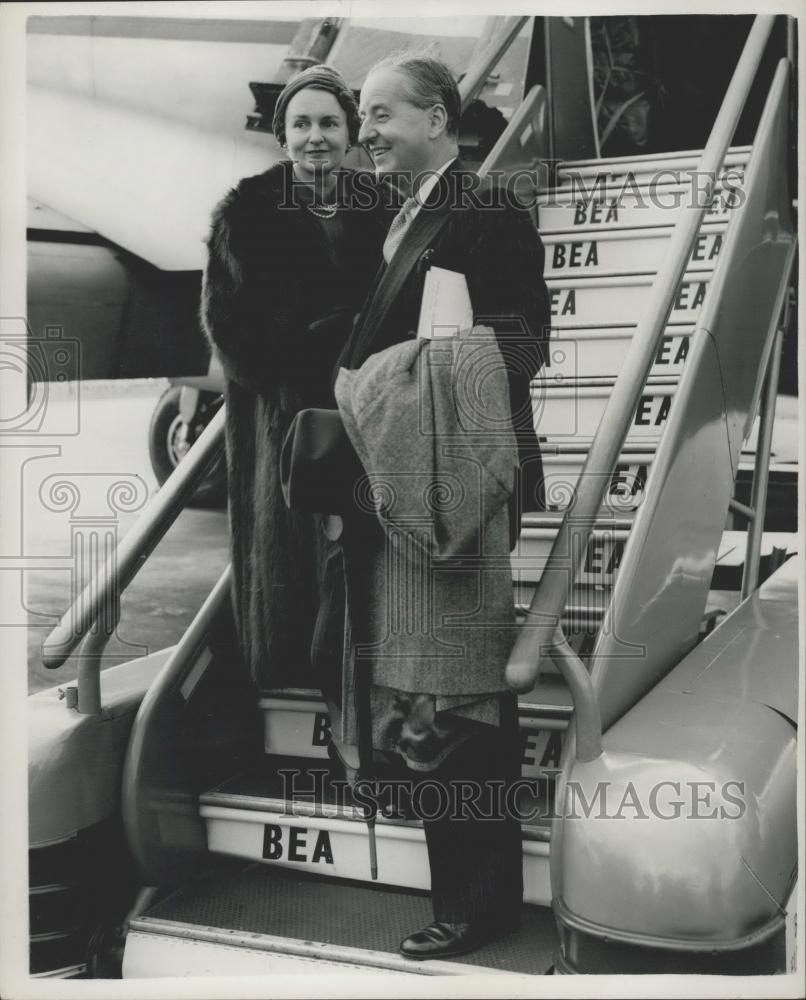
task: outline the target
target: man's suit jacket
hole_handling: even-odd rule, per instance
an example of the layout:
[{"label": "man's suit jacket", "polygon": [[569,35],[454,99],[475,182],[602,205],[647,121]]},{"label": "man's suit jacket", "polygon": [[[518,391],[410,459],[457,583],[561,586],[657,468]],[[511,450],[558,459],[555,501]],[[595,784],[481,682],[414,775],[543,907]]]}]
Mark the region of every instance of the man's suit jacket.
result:
[{"label": "man's suit jacket", "polygon": [[[529,212],[516,203],[514,197],[483,180],[456,160],[448,167],[411,224],[390,264],[381,268],[336,367],[359,368],[368,356],[416,335],[425,276],[429,264],[465,274],[476,323],[493,326],[507,368],[511,405],[523,479],[520,492],[524,510],[542,509],[542,468],[532,417],[530,382],[540,369],[547,346],[550,321],[550,300],[543,276],[544,249]],[[425,236],[425,249],[396,292],[389,287],[399,284],[395,270],[407,266],[407,248]],[[436,229],[446,212],[449,216],[431,241],[427,232]]]}]

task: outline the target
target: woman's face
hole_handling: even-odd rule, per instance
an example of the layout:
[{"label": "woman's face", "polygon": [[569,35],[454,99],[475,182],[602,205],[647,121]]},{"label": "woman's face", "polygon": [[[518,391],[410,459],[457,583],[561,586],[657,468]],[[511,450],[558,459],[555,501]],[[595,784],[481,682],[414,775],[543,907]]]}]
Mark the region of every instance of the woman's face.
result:
[{"label": "woman's face", "polygon": [[313,182],[315,178],[340,167],[345,155],[349,140],[346,114],[332,93],[307,86],[292,97],[286,110],[285,126],[287,150],[300,178]]}]

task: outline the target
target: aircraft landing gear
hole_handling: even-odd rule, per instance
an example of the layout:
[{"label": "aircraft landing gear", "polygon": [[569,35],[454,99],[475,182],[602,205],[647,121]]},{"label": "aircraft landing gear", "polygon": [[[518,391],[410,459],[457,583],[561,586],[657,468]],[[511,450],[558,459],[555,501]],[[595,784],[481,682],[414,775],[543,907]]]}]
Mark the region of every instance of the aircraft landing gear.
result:
[{"label": "aircraft landing gear", "polygon": [[[151,420],[149,432],[149,451],[153,472],[160,486],[165,482],[223,403],[221,394],[175,385],[168,388],[159,399]],[[222,452],[193,494],[191,505],[198,507],[224,507],[227,499],[226,460]]]}]

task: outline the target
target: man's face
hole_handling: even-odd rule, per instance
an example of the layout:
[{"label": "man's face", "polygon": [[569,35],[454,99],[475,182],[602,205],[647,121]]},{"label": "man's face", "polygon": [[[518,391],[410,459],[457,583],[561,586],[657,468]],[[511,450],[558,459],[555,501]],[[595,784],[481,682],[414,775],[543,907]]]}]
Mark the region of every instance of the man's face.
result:
[{"label": "man's face", "polygon": [[428,167],[431,147],[431,132],[432,124],[430,110],[416,107],[406,99],[406,77],[394,68],[381,68],[369,74],[361,91],[359,110],[362,123],[358,140],[369,152],[378,174],[407,173],[412,178]]}]

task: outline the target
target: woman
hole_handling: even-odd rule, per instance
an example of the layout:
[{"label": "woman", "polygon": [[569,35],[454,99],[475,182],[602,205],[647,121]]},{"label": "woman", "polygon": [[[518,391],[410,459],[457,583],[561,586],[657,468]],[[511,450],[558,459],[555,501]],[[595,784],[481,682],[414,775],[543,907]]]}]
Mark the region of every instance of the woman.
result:
[{"label": "woman", "polygon": [[355,99],[338,73],[325,66],[314,66],[297,75],[279,95],[271,127],[288,158],[262,174],[242,180],[214,210],[202,296],[202,319],[226,373],[227,447],[233,570],[233,605],[243,654],[258,688],[311,685],[310,646],[318,605],[326,540],[314,516],[288,511],[282,499],[278,474],[281,445],[293,416],[302,408],[334,406],[329,377],[379,262],[384,231],[380,208],[368,207],[371,175],[342,168],[343,159],[358,135],[359,123]]}]

